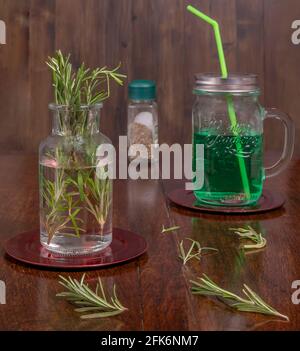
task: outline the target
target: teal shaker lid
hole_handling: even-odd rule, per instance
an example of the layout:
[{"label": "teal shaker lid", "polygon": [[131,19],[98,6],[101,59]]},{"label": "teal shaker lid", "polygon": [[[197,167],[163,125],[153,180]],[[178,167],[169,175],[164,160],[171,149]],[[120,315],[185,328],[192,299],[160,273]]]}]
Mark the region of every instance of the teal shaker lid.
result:
[{"label": "teal shaker lid", "polygon": [[152,100],[156,99],[156,84],[154,81],[150,80],[135,80],[130,83],[128,88],[129,92],[129,98],[132,100]]}]

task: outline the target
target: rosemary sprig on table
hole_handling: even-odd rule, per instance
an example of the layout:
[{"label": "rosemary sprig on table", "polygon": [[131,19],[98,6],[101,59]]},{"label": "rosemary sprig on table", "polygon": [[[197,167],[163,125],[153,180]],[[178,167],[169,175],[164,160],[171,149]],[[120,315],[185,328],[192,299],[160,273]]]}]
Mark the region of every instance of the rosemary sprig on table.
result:
[{"label": "rosemary sprig on table", "polygon": [[230,228],[230,230],[235,232],[240,238],[245,239],[251,240],[255,244],[247,245],[243,245],[244,250],[255,249],[261,249],[265,247],[266,247],[267,241],[262,235],[261,233],[257,233],[251,226],[247,226],[247,228]]},{"label": "rosemary sprig on table", "polygon": [[114,284],[112,296],[109,299],[107,298],[100,278],[98,278],[97,286],[95,292],[91,290],[88,284],[84,284],[85,275],[83,275],[79,283],[76,279],[68,278],[68,279],[62,276],[60,276],[61,279],[60,284],[68,290],[68,291],[60,293],[55,296],[65,298],[70,302],[75,305],[80,307],[75,309],[76,312],[81,313],[88,313],[80,316],[80,318],[85,319],[90,319],[111,317],[122,313],[128,309],[122,305],[117,297],[116,292],[116,287]]},{"label": "rosemary sprig on table", "polygon": [[280,313],[273,308],[264,301],[252,290],[246,285],[244,285],[243,294],[245,295],[245,299],[235,294],[221,288],[206,275],[204,273],[203,277],[198,279],[198,281],[191,281],[192,285],[191,292],[196,295],[213,296],[219,298],[223,302],[229,306],[239,311],[257,313],[279,317],[289,321],[289,319],[287,316]]},{"label": "rosemary sprig on table", "polygon": [[163,234],[178,230],[179,229],[181,228],[178,226],[174,226],[169,228],[165,228],[164,224],[161,231],[162,235]]},{"label": "rosemary sprig on table", "polygon": [[199,242],[189,238],[186,238],[187,241],[188,239],[191,243],[190,247],[188,249],[186,253],[184,246],[184,241],[179,242],[179,257],[183,262],[184,266],[186,263],[192,259],[195,259],[200,260],[202,255],[203,250],[204,251],[217,251],[219,250],[214,248],[208,247],[201,247],[200,243]]}]

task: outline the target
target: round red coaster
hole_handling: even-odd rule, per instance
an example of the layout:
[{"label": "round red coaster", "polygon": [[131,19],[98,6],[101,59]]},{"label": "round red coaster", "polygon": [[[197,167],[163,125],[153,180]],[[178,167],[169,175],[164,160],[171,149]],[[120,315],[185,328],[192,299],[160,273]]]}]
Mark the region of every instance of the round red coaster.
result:
[{"label": "round red coaster", "polygon": [[176,205],[200,212],[205,212],[219,214],[227,214],[231,215],[238,214],[238,215],[245,214],[249,214],[262,213],[270,211],[275,210],[282,207],[285,203],[285,199],[281,194],[275,193],[265,189],[261,198],[258,203],[254,206],[248,207],[218,207],[208,206],[206,207],[202,204],[197,204],[197,200],[194,195],[192,191],[187,191],[184,189],[177,189],[168,193],[169,200],[176,204]]},{"label": "round red coaster", "polygon": [[100,268],[123,263],[134,259],[144,254],[147,250],[147,244],[145,239],[141,236],[126,230],[114,228],[113,233],[113,240],[111,245],[104,250],[92,256],[76,256],[72,257],[55,255],[44,248],[40,243],[39,230],[22,233],[8,240],[4,246],[7,255],[17,260],[27,264],[42,267],[46,267],[58,269],[79,269]]}]

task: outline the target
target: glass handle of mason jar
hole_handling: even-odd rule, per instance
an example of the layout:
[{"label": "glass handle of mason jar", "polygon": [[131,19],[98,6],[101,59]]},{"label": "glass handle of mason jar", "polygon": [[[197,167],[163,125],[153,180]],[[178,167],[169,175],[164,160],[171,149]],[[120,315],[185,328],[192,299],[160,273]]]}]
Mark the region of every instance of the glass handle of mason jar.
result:
[{"label": "glass handle of mason jar", "polygon": [[287,166],[291,160],[293,155],[294,150],[295,136],[295,126],[293,120],[286,114],[275,108],[265,109],[265,119],[273,118],[282,122],[284,126],[285,134],[284,146],[283,151],[280,158],[273,166],[265,168],[266,178],[270,178],[276,176],[282,172]]}]

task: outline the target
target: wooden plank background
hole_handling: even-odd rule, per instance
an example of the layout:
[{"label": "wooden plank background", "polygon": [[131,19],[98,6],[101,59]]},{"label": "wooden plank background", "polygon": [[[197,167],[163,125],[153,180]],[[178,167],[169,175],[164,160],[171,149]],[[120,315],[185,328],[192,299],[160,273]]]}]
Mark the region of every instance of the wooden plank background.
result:
[{"label": "wooden plank background", "polygon": [[[0,0],[0,19],[7,23],[7,45],[0,45],[0,152],[19,151],[31,152],[37,150],[39,142],[49,133],[50,119],[47,106],[52,99],[50,75],[44,63],[48,55],[52,55],[56,48],[72,54],[74,63],[78,65],[82,60],[91,66],[116,65],[121,61],[129,80],[138,78],[155,79],[158,83],[158,99],[160,111],[160,143],[191,142],[191,119],[193,75],[198,72],[218,71],[218,60],[214,40],[210,28],[185,11],[186,5],[190,3],[217,19],[220,23],[223,33],[226,55],[230,71],[258,73],[263,91],[262,102],[268,107],[275,106],[290,114],[296,122],[298,136],[300,127],[300,84],[300,47],[291,44],[292,22],[300,17],[300,0],[72,0]],[[116,143],[119,135],[126,134],[127,89],[115,88],[111,98],[105,105],[101,122],[102,131]],[[266,127],[269,147],[280,148],[280,127],[270,124]]]}]

